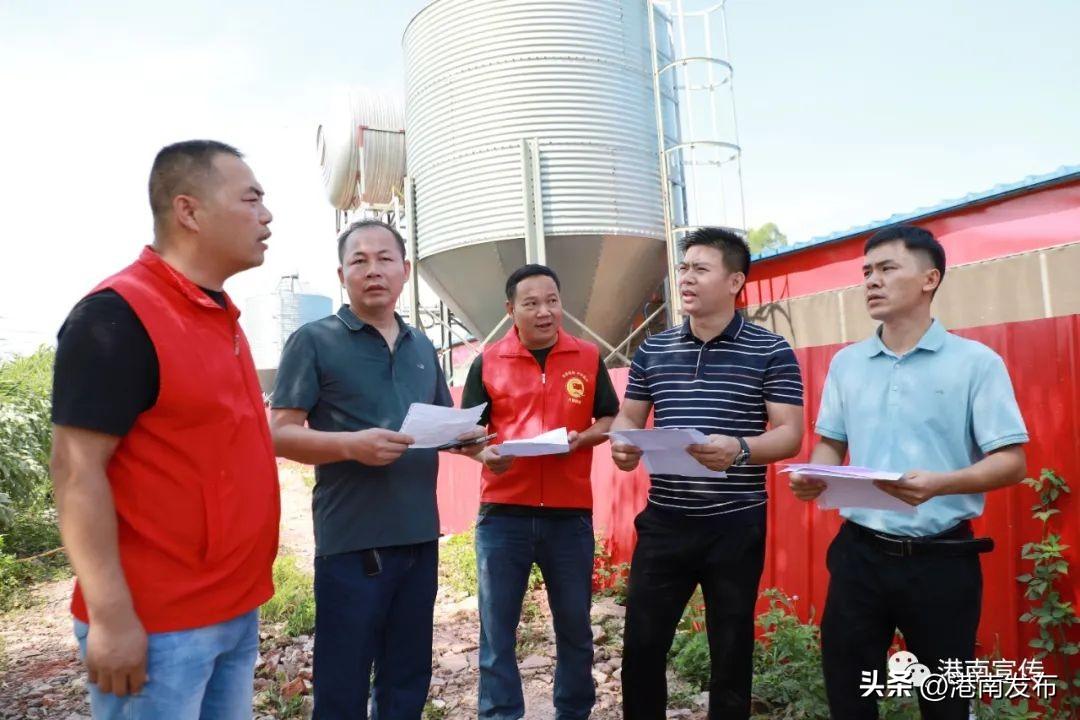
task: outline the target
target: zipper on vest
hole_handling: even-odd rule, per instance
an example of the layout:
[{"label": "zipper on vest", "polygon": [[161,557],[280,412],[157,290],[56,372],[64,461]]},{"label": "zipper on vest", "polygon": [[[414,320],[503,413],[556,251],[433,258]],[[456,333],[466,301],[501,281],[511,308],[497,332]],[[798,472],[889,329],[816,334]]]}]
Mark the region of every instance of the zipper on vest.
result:
[{"label": "zipper on vest", "polygon": [[[542,427],[546,428],[546,422],[544,421],[546,417],[546,368],[541,372],[541,395],[542,405],[541,409],[542,423]],[[543,458],[540,458],[540,503],[540,507],[544,507],[544,495]]]},{"label": "zipper on vest", "polygon": [[234,355],[239,356],[240,354],[240,338],[239,333],[234,327]]}]

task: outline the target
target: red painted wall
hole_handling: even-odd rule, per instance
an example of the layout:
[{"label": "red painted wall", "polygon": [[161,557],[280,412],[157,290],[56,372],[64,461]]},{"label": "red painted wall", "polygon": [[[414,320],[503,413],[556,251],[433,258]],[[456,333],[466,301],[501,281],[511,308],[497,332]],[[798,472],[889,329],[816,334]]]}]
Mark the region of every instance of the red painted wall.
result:
[{"label": "red painted wall", "polygon": [[[1053,468],[1071,482],[1075,492],[1061,503],[1062,513],[1054,518],[1074,568],[1080,568],[1080,391],[1080,315],[961,330],[957,333],[987,344],[1005,358],[1032,441],[1027,447],[1029,476],[1037,476],[1043,467]],[[998,546],[993,553],[982,556],[984,575],[984,603],[979,635],[979,654],[990,655],[997,649],[1007,659],[1030,657],[1026,643],[1033,635],[1018,619],[1024,605],[1021,588],[1014,578],[1026,570],[1020,559],[1020,546],[1038,537],[1041,525],[1029,517],[1035,494],[1024,485],[989,495],[985,515],[975,524],[979,533],[993,536]],[[823,556],[840,522],[839,515],[796,500],[771,471],[768,549],[762,587],[779,587],[798,598],[800,613],[820,617],[829,580]],[[594,452],[593,479],[595,525],[604,535],[615,562],[628,561],[635,541],[633,518],[645,504],[649,479],[642,470],[627,475],[613,467],[606,444]],[[442,454],[438,490],[443,532],[459,532],[475,521],[479,495],[479,465],[472,460]],[[801,459],[807,456],[814,440],[811,425],[831,358],[842,345],[797,349],[806,388],[807,432]],[[626,385],[626,369],[612,371],[612,379],[621,396]],[[1075,575],[1066,599],[1079,600]]]},{"label": "red painted wall", "polygon": [[[963,264],[1076,242],[1080,225],[1080,181],[940,214],[915,223],[934,233],[945,248],[949,266]],[[760,260],[754,264],[742,300],[749,306],[807,295],[859,284],[861,280],[862,247],[870,232],[841,241]]]}]

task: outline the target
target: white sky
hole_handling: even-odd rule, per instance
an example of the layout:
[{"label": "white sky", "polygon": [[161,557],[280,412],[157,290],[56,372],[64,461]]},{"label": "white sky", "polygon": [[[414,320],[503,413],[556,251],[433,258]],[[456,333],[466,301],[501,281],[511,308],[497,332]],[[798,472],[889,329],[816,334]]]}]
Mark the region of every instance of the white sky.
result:
[{"label": "white sky", "polygon": [[[230,280],[227,288],[237,301],[272,290],[280,274],[297,271],[313,289],[337,299],[332,209],[325,199],[314,150],[316,127],[343,88],[366,85],[400,90],[402,83],[401,32],[425,0],[353,0],[349,2],[154,2],[2,0],[0,15],[0,355],[51,341],[69,308],[99,280],[128,263],[151,237],[145,186],[151,160],[161,146],[180,139],[210,136],[239,146],[267,191],[274,232],[265,266]],[[747,225],[774,221],[795,242],[1080,161],[1080,67],[1074,47],[1080,4],[1068,0],[982,1],[729,0],[728,13],[741,137]]]}]

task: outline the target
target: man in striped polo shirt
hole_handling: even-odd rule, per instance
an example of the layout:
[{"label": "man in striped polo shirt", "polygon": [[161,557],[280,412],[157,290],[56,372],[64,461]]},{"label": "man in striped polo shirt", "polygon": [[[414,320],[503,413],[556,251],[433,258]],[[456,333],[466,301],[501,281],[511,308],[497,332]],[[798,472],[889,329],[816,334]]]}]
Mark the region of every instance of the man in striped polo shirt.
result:
[{"label": "man in striped polo shirt", "polygon": [[[648,338],[635,353],[623,406],[611,430],[643,428],[652,409],[656,428],[694,428],[708,435],[708,443],[687,448],[706,469],[727,472],[726,478],[652,475],[647,507],[635,520],[638,538],[631,565],[622,675],[625,720],[661,720],[666,712],[666,658],[678,622],[696,586],[702,585],[712,666],[709,690],[710,719],[749,718],[755,605],[765,550],[766,511],[765,465],[794,456],[800,450],[803,426],[803,389],[798,363],[788,343],[780,336],[746,321],[734,308],[749,272],[750,254],[746,243],[734,233],[718,228],[700,228],[683,239],[678,289],[687,318],[683,325]],[[611,450],[615,464],[625,472],[636,468],[642,453],[630,444],[614,443]]]}]

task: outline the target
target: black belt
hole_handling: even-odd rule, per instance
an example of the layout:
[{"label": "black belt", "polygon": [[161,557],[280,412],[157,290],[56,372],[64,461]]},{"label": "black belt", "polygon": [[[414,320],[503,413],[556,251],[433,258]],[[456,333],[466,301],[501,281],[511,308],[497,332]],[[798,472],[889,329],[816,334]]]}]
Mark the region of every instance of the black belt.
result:
[{"label": "black belt", "polygon": [[861,540],[871,545],[884,554],[899,557],[926,555],[952,556],[983,553],[992,551],[994,547],[994,539],[987,537],[973,538],[970,522],[965,520],[952,528],[936,535],[916,537],[900,536],[873,530],[850,521],[845,522],[844,527],[848,528]]}]

